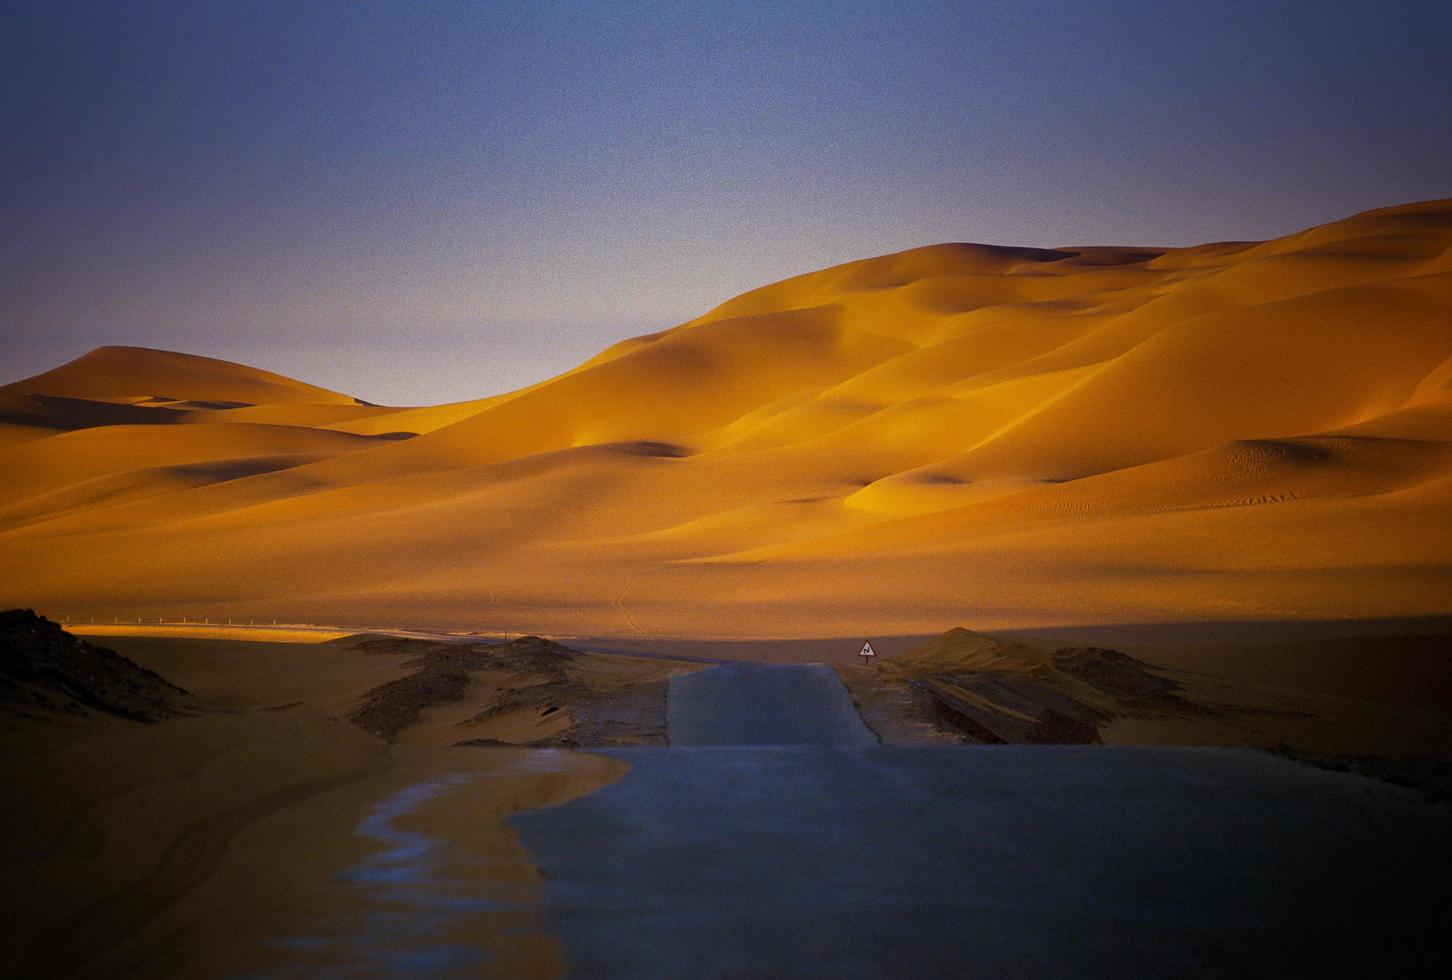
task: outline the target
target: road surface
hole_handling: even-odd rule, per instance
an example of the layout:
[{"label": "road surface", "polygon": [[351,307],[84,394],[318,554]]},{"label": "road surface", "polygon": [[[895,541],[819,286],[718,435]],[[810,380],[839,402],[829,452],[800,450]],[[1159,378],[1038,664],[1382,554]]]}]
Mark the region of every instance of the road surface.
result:
[{"label": "road surface", "polygon": [[545,877],[548,913],[575,976],[684,977],[1045,977],[1301,975],[1327,969],[1384,972],[1446,959],[1447,872],[1452,869],[1448,808],[1357,777],[1325,772],[1250,751],[1081,747],[891,747],[869,744],[839,708],[846,696],[826,669],[729,666],[674,679],[671,690],[671,747],[610,750],[634,767],[621,782],[567,805],[518,815],[512,821]]},{"label": "road surface", "polygon": [[861,746],[877,744],[877,739],[864,723],[835,672],[822,665],[771,666],[741,663],[726,665],[673,678],[670,682],[667,719],[669,743],[673,746],[774,745],[832,745]]}]

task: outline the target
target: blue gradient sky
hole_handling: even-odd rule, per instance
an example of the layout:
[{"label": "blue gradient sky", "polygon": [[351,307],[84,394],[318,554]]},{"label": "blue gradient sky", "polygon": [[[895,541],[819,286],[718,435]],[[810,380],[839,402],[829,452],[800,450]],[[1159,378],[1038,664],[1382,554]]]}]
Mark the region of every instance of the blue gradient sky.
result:
[{"label": "blue gradient sky", "polygon": [[1179,244],[1272,236],[1367,208],[1452,194],[1452,4],[1424,3],[1047,2],[774,4],[7,2],[0,9],[0,383],[40,371],[105,342],[159,346],[245,361],[382,403],[421,403],[474,397],[523,385],[565,369],[613,341],[685,320],[750,287],[829,264],[931,242]]}]

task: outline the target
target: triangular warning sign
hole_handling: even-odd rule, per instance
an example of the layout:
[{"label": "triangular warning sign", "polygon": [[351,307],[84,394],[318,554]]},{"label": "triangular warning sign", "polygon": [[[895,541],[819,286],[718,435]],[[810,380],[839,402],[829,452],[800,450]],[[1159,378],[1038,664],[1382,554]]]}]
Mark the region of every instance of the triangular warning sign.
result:
[{"label": "triangular warning sign", "polygon": [[864,645],[860,653],[860,656],[867,657],[871,657],[876,655],[876,654],[869,640]]}]

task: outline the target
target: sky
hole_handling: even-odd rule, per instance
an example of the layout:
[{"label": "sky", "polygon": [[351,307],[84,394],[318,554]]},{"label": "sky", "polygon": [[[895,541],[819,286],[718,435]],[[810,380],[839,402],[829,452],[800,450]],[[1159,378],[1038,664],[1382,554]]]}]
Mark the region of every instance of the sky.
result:
[{"label": "sky", "polygon": [[1452,3],[1438,2],[906,2],[454,3],[4,0],[0,27],[0,384],[40,372],[106,343],[151,346],[237,360],[385,404],[421,404],[480,397],[548,378],[621,339],[679,324],[756,285],[845,261],[946,240],[1048,246],[1092,243],[1166,245],[1267,238],[1378,206],[1452,195]]}]

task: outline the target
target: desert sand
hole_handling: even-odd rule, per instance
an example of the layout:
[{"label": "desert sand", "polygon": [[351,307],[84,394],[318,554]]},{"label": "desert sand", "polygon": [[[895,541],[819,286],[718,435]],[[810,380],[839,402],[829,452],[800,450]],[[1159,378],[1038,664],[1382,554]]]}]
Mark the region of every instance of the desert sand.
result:
[{"label": "desert sand", "polygon": [[[562,801],[618,777],[623,767],[579,754],[521,749],[404,751],[305,706],[266,712],[212,715],[132,729],[117,721],[82,738],[5,759],[6,810],[4,910],[17,941],[6,945],[4,975],[221,975],[279,967],[380,974],[402,970],[419,947],[452,942],[490,950],[496,976],[556,975],[560,954],[544,923],[528,912],[492,911],[531,898],[539,878],[502,819],[518,809]],[[428,871],[480,904],[473,914],[430,924],[426,909],[407,905],[408,867],[390,860],[390,837],[406,834],[464,842]],[[368,816],[392,801],[398,813],[374,834]],[[404,927],[392,936],[368,923],[391,913]],[[388,871],[397,872],[396,888],[386,888]]]},{"label": "desert sand", "polygon": [[277,620],[630,637],[756,638],[935,634],[958,622],[979,630],[1145,622],[1284,621],[1444,615],[1452,570],[1452,200],[1371,211],[1268,242],[1215,243],[1192,248],[933,246],[837,266],[753,290],[673,329],[620,343],[570,372],[510,395],[432,408],[384,408],[251,368],[175,353],[106,347],[0,393],[0,604],[35,606],[55,617]]},{"label": "desert sand", "polygon": [[[564,968],[557,942],[538,911],[539,877],[504,818],[522,809],[562,802],[618,779],[628,767],[612,760],[538,745],[649,743],[663,740],[665,679],[697,665],[578,653],[533,639],[493,646],[357,636],[323,642],[301,635],[292,643],[144,636],[134,629],[126,636],[88,638],[129,658],[135,682],[91,691],[98,673],[72,648],[51,662],[62,674],[79,662],[69,688],[56,688],[54,671],[13,687],[10,647],[0,692],[0,781],[4,786],[0,906],[15,938],[0,955],[0,975],[227,975],[283,969],[371,975],[443,969],[496,976],[554,976]],[[464,684],[454,691],[408,682],[429,671],[428,681],[456,673]]]},{"label": "desert sand", "polygon": [[1272,643],[1143,644],[1120,649],[1064,644],[1069,638],[992,636],[958,628],[870,665],[838,663],[837,670],[870,728],[887,744],[1082,744],[1248,748],[1268,750],[1413,786],[1434,799],[1452,796],[1452,689],[1446,678],[1447,636],[1386,636]]},{"label": "desert sand", "polygon": [[[215,976],[272,971],[384,976],[412,971],[508,977],[557,976],[569,967],[556,920],[546,920],[543,877],[507,820],[514,814],[575,800],[626,777],[631,761],[609,746],[659,746],[665,740],[666,682],[678,693],[702,663],[574,650],[532,637],[488,645],[458,636],[432,640],[365,634],[318,641],[318,633],[292,632],[293,643],[164,635],[169,627],[130,627],[117,636],[86,637],[130,659],[124,672],[109,654],[66,640],[48,674],[23,667],[10,645],[0,688],[0,823],[0,909],[24,939],[5,948],[3,976]],[[1055,649],[1052,637],[1013,639],[956,629],[870,666],[842,666],[837,710],[871,747],[976,742],[1100,742],[1110,745],[1279,746],[1286,754],[1411,785],[1430,801],[1448,795],[1452,724],[1444,687],[1391,687],[1391,677],[1414,677],[1416,663],[1442,662],[1435,639],[1275,645],[1275,657],[1258,648],[1153,648],[1159,664],[1096,648]],[[696,704],[708,733],[733,728],[736,741],[812,735],[811,704],[753,696],[740,717],[713,717],[713,704]],[[729,686],[737,673],[787,678],[776,666],[740,665],[699,677]],[[828,668],[790,668],[832,682]],[[1317,649],[1330,653],[1330,669],[1314,669]],[[1375,676],[1364,697],[1346,695]],[[605,756],[563,749],[607,747]],[[690,802],[714,810],[714,796]],[[1410,753],[1420,765],[1396,765]]]},{"label": "desert sand", "polygon": [[[0,686],[0,823],[0,909],[19,938],[0,957],[2,975],[428,974],[545,977],[577,968],[533,852],[523,849],[514,815],[582,798],[687,749],[638,748],[660,745],[667,684],[679,689],[700,678],[728,688],[739,673],[772,681],[803,675],[831,683],[827,668],[744,665],[697,675],[698,663],[574,651],[533,637],[487,645],[456,637],[432,640],[364,635],[322,641],[299,631],[290,643],[159,635],[165,628],[129,628],[124,635],[87,637],[130,658],[134,683],[125,703],[148,711],[154,723],[15,696],[9,659]],[[1045,645],[954,630],[875,666],[841,668],[869,730],[839,687],[830,718],[849,723],[867,748],[991,741],[1247,745],[1284,741],[1310,759],[1341,744],[1448,758],[1448,713],[1409,713],[1389,703],[1318,718],[1316,694],[1129,661],[1124,655],[1048,652]],[[773,738],[813,739],[824,705],[801,697],[763,698],[756,684],[735,716],[713,717],[717,697],[695,705],[708,746],[726,730],[735,744],[766,739],[765,758],[795,758]],[[737,826],[760,813],[760,798],[718,815],[722,789],[687,758],[664,807],[700,807]],[[861,793],[863,774],[827,730],[830,759],[850,772],[846,793],[857,805],[919,807],[919,794]],[[1402,790],[1345,783],[1338,800],[1370,793],[1426,823],[1436,815]],[[910,695],[915,680],[943,687],[961,720],[946,726]],[[1434,796],[1447,794],[1446,765],[1414,771],[1372,769]],[[1263,677],[1252,665],[1236,666],[1244,677],[1297,683],[1302,671],[1292,650]],[[1365,671],[1362,644],[1345,642],[1343,671],[1313,674],[1323,689],[1348,672]],[[1077,727],[1034,724],[1066,704],[1085,708]],[[932,806],[930,818],[956,826],[980,808]],[[658,814],[651,809],[604,825],[612,839]],[[810,777],[814,806],[839,809],[819,774]],[[763,864],[753,888],[775,890],[782,868]],[[1008,756],[1021,781],[1039,778],[1031,758]],[[655,924],[702,920],[683,904]],[[639,841],[648,863],[679,852]],[[959,804],[957,784],[938,774],[932,784]],[[882,834],[875,823],[872,836],[917,848],[913,835]],[[676,838],[698,840],[694,821],[674,824]],[[773,801],[801,829],[799,803]],[[585,852],[594,847],[593,829],[573,836]],[[603,754],[569,751],[571,744],[606,748]],[[739,744],[728,768],[742,776]],[[1102,762],[1107,773],[1123,769],[1119,757]],[[94,693],[116,703],[116,684]],[[672,694],[674,715],[692,705]],[[904,868],[924,863],[876,856]],[[704,789],[679,792],[698,776]],[[689,746],[692,732],[670,727]],[[727,843],[705,834],[706,849]]]}]

